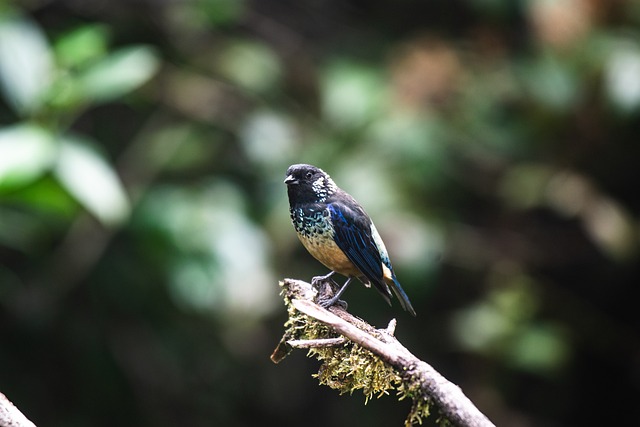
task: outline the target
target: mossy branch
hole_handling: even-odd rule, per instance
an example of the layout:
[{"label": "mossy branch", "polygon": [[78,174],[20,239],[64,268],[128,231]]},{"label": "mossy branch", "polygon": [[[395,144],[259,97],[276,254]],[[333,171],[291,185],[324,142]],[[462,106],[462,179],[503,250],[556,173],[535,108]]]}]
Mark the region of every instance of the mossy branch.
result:
[{"label": "mossy branch", "polygon": [[451,383],[428,364],[412,354],[394,337],[395,320],[391,321],[387,329],[377,329],[360,319],[355,317],[337,304],[326,310],[314,301],[332,297],[333,289],[328,283],[318,289],[303,281],[285,278],[280,284],[289,315],[283,338],[270,358],[277,364],[295,348],[309,348],[309,353],[323,362],[316,376],[321,383],[339,390],[342,395],[361,388],[367,400],[373,396],[379,396],[395,389],[401,400],[409,396],[414,403],[405,423],[407,427],[421,422],[423,417],[428,416],[431,405],[435,406],[441,414],[441,423],[462,427],[482,427],[495,426],[474,405],[455,384]]}]

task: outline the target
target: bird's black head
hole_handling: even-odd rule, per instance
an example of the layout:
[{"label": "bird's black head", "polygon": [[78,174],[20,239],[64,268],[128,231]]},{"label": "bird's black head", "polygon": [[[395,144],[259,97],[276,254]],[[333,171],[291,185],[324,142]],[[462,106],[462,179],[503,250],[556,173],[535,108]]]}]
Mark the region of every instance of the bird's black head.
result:
[{"label": "bird's black head", "polygon": [[312,203],[323,202],[338,189],[328,174],[321,169],[311,165],[305,164],[295,164],[288,168],[284,182],[287,186],[289,199],[291,205],[302,203]]}]

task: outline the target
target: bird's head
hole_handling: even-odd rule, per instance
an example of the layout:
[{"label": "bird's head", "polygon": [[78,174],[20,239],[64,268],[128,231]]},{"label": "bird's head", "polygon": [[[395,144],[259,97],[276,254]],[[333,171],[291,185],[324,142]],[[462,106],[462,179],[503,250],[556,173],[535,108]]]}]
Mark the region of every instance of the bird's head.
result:
[{"label": "bird's head", "polygon": [[287,185],[289,198],[291,204],[308,202],[322,202],[336,191],[337,187],[329,175],[321,169],[311,165],[305,164],[295,164],[288,168],[284,182]]}]

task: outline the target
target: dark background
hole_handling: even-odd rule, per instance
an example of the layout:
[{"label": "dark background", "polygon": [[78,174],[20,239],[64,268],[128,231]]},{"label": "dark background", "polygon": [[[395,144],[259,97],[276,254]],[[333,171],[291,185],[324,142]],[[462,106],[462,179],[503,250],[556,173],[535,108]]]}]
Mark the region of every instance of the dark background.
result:
[{"label": "dark background", "polygon": [[[288,164],[306,162],[320,166],[366,207],[386,242],[398,276],[418,313],[415,319],[358,285],[345,294],[353,313],[382,328],[396,316],[398,337],[411,351],[461,387],[483,412],[500,426],[632,425],[640,392],[640,350],[637,287],[640,282],[639,243],[640,87],[640,7],[633,0],[474,0],[440,1],[26,0],[0,2],[0,388],[34,423],[44,426],[96,426],[401,425],[411,404],[388,395],[365,404],[363,395],[341,396],[311,378],[319,364],[298,351],[276,366],[269,359],[287,320],[277,282],[285,276],[306,279],[326,272],[300,245],[290,224],[283,177]],[[425,422],[434,426],[437,412]]]}]

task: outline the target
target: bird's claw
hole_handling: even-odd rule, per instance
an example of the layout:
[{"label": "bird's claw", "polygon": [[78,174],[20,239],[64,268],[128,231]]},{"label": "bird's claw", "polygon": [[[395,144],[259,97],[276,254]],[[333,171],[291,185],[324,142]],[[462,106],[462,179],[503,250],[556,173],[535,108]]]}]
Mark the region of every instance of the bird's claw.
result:
[{"label": "bird's claw", "polygon": [[312,284],[315,284],[316,288],[318,291],[318,298],[317,300],[318,304],[324,308],[328,308],[334,305],[339,305],[346,310],[348,304],[344,301],[339,299],[353,278],[348,278],[346,282],[341,286],[330,277],[335,273],[333,272],[325,276],[317,276],[312,279]]},{"label": "bird's claw", "polygon": [[320,306],[324,308],[328,308],[336,303],[342,305],[346,310],[346,302],[338,299],[340,295],[339,293],[339,284],[332,278],[333,272],[327,275],[313,277],[311,281],[312,286],[318,291],[318,297],[317,301]]},{"label": "bird's claw", "polygon": [[334,297],[319,300],[317,304],[326,309],[335,305],[340,307],[345,310],[347,310],[348,306],[347,302],[338,298]]},{"label": "bird's claw", "polygon": [[334,295],[339,286],[333,279],[322,276],[317,276],[312,279],[311,283],[313,288],[317,290],[318,295]]},{"label": "bird's claw", "polygon": [[337,283],[332,279],[331,278],[335,272],[331,271],[329,274],[321,276],[314,276],[311,281],[312,286],[316,287],[321,284],[330,282],[337,286]]}]

